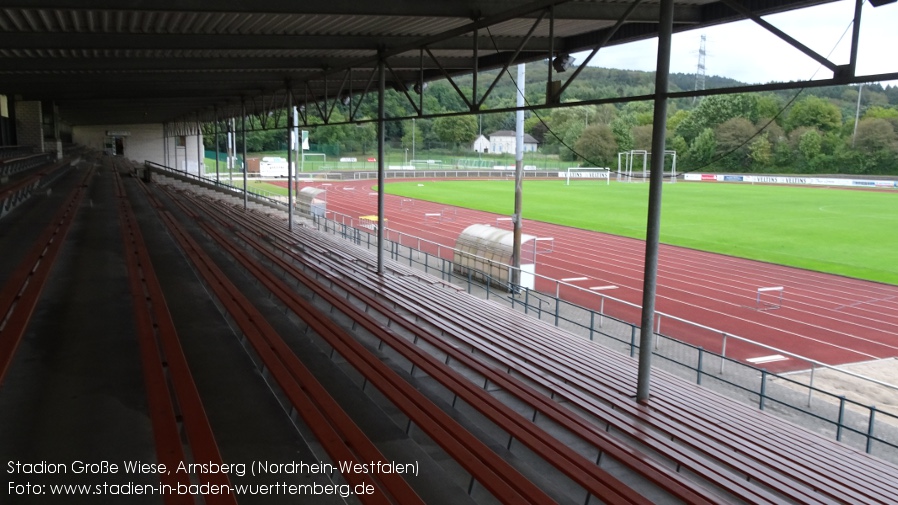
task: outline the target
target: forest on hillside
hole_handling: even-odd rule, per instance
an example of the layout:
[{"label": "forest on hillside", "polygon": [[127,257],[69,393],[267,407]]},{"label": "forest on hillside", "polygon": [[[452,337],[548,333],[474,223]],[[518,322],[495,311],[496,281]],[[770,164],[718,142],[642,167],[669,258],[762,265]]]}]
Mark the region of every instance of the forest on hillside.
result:
[{"label": "forest on hillside", "polygon": [[[726,95],[671,100],[668,107],[667,149],[677,150],[680,171],[799,173],[898,175],[898,86],[867,84]],[[591,166],[616,166],[618,152],[634,149],[651,150],[653,102],[643,99],[626,103],[568,106],[526,112],[525,130],[540,142],[539,151],[565,160]],[[394,149],[409,148],[414,140],[417,149],[462,152],[481,133],[514,129],[514,113],[489,111],[515,106],[515,85],[508,71],[502,75],[481,109],[482,114],[387,122],[386,131],[387,143]],[[625,97],[645,97],[653,91],[655,73],[588,67],[563,91],[562,103]],[[376,150],[374,123],[314,127],[310,138],[318,150],[335,155],[351,153],[370,154]],[[423,95],[424,115],[466,111],[468,107],[447,79],[430,83]],[[528,64],[525,94],[528,103],[539,104],[545,101],[546,64]],[[257,131],[247,136],[248,151],[276,151],[283,143],[284,131]],[[415,113],[405,94],[391,89],[386,95],[385,108],[388,117],[408,117]],[[690,74],[671,74],[670,91],[694,90],[695,78]],[[706,88],[731,87],[743,84],[730,79],[707,76]],[[478,74],[478,92],[483,94],[498,74],[494,71]],[[376,107],[370,95],[361,102],[360,117],[375,117]],[[473,85],[471,75],[454,80],[459,89],[470,98]],[[337,105],[332,123],[348,114],[348,108]],[[569,74],[560,74],[556,78],[566,79]]]}]

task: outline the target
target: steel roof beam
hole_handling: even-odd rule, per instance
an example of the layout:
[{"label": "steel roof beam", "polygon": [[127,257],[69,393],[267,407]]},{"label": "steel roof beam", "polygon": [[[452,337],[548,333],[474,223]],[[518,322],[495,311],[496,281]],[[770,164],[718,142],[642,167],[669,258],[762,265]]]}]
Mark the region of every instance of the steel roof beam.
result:
[{"label": "steel roof beam", "polygon": [[[339,66],[341,73],[349,68],[376,68],[372,60],[361,61],[357,66],[342,68],[348,59],[344,58],[292,58],[270,57],[205,58],[201,57],[174,58],[152,57],[133,57],[105,58],[6,58],[7,70],[26,71],[53,71],[57,72],[80,71],[110,72],[117,71],[216,71],[245,73],[249,75],[256,70],[279,70],[288,71],[329,68]],[[471,57],[440,56],[440,61],[445,68],[456,69],[470,69],[473,62]],[[421,61],[416,57],[393,57],[388,60],[395,69],[418,69]]]},{"label": "steel roof beam", "polygon": [[719,0],[723,3],[742,15],[750,19],[760,26],[778,37],[803,53],[834,72],[838,70],[838,65],[830,61],[826,58],[771,24],[765,20],[759,15],[753,12],[734,0]]},{"label": "steel roof beam", "polygon": [[[187,50],[207,51],[266,50],[366,50],[375,51],[380,47],[395,47],[412,45],[421,37],[403,36],[363,36],[346,34],[338,35],[269,35],[191,34],[131,34],[2,32],[0,36],[0,47],[9,50]],[[430,48],[437,50],[471,50],[470,36],[433,43]],[[521,37],[505,36],[496,40],[496,44],[503,50],[514,50],[520,45]],[[550,44],[546,38],[533,37],[527,44],[527,49],[547,51]],[[480,44],[485,45],[493,43],[486,37],[480,37]]]},{"label": "steel roof beam", "polygon": [[[605,31],[605,35],[599,43],[594,47],[590,53],[578,67],[560,87],[556,94],[547,98],[547,101],[554,102],[560,101],[562,95],[569,86],[579,75],[601,48],[605,46],[617,31],[625,24],[632,12],[632,10],[624,13],[622,17],[610,28]],[[642,0],[636,0],[630,7],[634,10]],[[549,86],[548,90],[553,89]],[[673,23],[670,24],[672,29]]]},{"label": "steel roof beam", "polygon": [[[388,2],[360,2],[356,0],[330,0],[326,2],[297,2],[293,0],[218,0],[214,2],[203,0],[156,0],[149,2],[142,0],[92,0],[86,8],[84,0],[8,0],[3,7],[9,9],[75,10],[131,11],[152,12],[197,13],[292,14],[334,16],[382,16],[427,17],[467,19],[496,16],[521,8],[521,2],[512,0],[475,1],[443,1],[423,2],[419,0],[392,0]],[[569,0],[548,0],[556,5],[556,18],[563,19],[604,20],[620,18],[626,4],[598,2],[573,2]],[[656,5],[646,5],[634,14],[636,19],[657,22],[660,8]],[[695,16],[698,12],[697,7],[692,5],[677,5],[677,16]],[[539,16],[534,8],[516,16],[523,18]],[[537,2],[546,5],[547,1]]]}]

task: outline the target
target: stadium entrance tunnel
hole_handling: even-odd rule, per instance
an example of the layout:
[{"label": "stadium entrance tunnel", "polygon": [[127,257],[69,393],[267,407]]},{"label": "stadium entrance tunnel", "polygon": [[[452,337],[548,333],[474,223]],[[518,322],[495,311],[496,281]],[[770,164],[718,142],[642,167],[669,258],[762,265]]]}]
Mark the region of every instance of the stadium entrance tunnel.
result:
[{"label": "stadium entrance tunnel", "polygon": [[[462,230],[456,242],[453,271],[457,274],[502,288],[508,288],[511,279],[513,260],[514,236],[513,232],[484,224],[473,224]],[[520,288],[535,289],[535,272],[537,248],[537,237],[531,235],[521,234],[521,265]]]}]

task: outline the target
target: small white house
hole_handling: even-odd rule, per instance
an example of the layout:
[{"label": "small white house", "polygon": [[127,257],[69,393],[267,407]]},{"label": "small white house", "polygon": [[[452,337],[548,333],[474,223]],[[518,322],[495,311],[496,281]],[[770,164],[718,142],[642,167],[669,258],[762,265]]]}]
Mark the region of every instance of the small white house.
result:
[{"label": "small white house", "polygon": [[473,144],[473,151],[480,153],[489,153],[490,143],[489,139],[485,136],[481,134],[476,139]]},{"label": "small white house", "polygon": [[[515,132],[508,130],[501,130],[493,133],[489,134],[489,152],[498,154],[507,153],[515,154],[516,149]],[[524,144],[524,152],[535,152],[538,147],[538,143],[536,139],[530,135],[525,133],[523,136]]]}]

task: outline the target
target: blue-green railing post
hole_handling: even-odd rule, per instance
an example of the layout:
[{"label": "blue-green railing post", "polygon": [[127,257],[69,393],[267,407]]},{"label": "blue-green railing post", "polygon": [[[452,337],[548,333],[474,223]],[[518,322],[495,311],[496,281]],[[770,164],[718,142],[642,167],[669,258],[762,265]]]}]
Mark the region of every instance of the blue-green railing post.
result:
[{"label": "blue-green railing post", "polygon": [[868,427],[867,436],[866,451],[868,454],[871,453],[872,447],[872,443],[874,439],[875,417],[876,407],[871,405],[870,410]]},{"label": "blue-green railing post", "polygon": [[590,330],[589,338],[591,341],[594,340],[594,327],[595,315],[595,311],[590,311],[590,326],[589,330]]},{"label": "blue-green railing post", "polygon": [[765,401],[766,395],[766,391],[767,377],[768,373],[765,369],[761,369],[761,377],[759,405],[759,410],[764,410]]},{"label": "blue-green railing post", "polygon": [[702,347],[698,347],[697,375],[697,385],[701,385],[702,380],[703,362],[704,351]]},{"label": "blue-green railing post", "polygon": [[839,396],[840,401],[839,412],[837,426],[836,440],[841,442],[842,433],[843,429],[844,416],[845,406],[845,396]]}]

